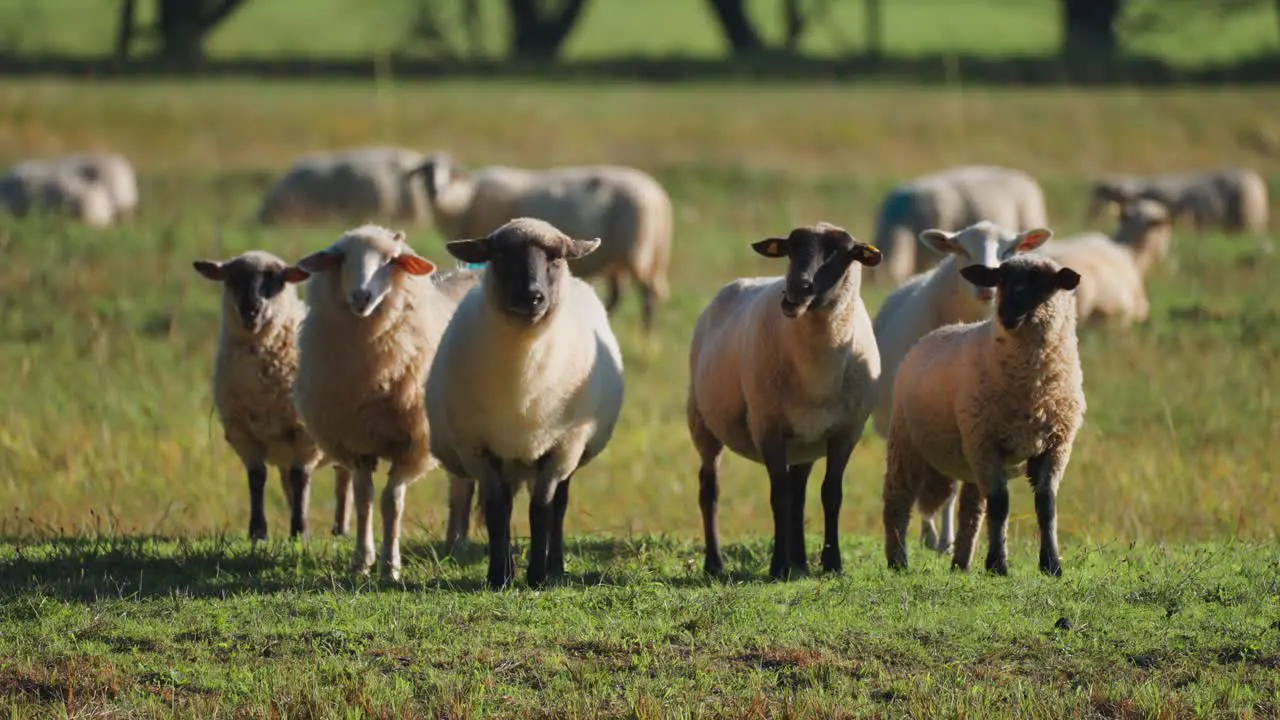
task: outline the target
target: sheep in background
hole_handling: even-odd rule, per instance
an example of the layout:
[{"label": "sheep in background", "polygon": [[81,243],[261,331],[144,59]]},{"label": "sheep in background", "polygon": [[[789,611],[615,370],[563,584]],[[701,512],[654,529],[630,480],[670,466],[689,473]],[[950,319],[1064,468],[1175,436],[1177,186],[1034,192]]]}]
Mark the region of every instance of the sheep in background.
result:
[{"label": "sheep in background", "polygon": [[917,246],[917,236],[930,228],[955,231],[983,220],[1020,232],[1047,224],[1043,191],[1034,178],[1022,171],[995,166],[970,165],[950,168],[934,174],[919,177],[894,187],[881,203],[877,217],[874,243],[884,252],[883,270],[871,273],[873,277],[884,273],[897,284],[937,263],[938,257],[931,253],[922,253]]},{"label": "sheep in background", "polygon": [[1174,220],[1189,215],[1198,231],[1216,229],[1231,232],[1264,233],[1268,227],[1269,205],[1266,183],[1256,171],[1240,167],[1225,167],[1196,171],[1158,174],[1149,176],[1116,175],[1097,181],[1092,189],[1086,219],[1094,220],[1106,206],[1122,205],[1136,199],[1155,200],[1168,207]]},{"label": "sheep in background", "polygon": [[[291,400],[292,384],[298,368],[297,331],[307,311],[291,284],[305,281],[307,273],[266,252],[250,251],[225,261],[197,260],[192,265],[203,277],[223,285],[221,327],[212,381],[214,402],[227,440],[247,470],[250,495],[249,538],[262,541],[268,535],[263,499],[268,464],[278,468],[282,488],[290,506],[290,536],[307,535],[307,514],[312,472],[325,461],[320,449],[301,423]],[[335,534],[345,534],[351,474],[335,464],[336,488]]]},{"label": "sheep in background", "polygon": [[953,491],[956,480],[961,481],[959,530],[951,565],[965,571],[969,567],[984,513],[990,512],[987,570],[1007,575],[1006,533],[1009,510],[1008,479],[1026,475],[1033,487],[1041,540],[1039,570],[1054,577],[1061,574],[1056,534],[1056,496],[1087,406],[1077,346],[1075,301],[1070,295],[1081,275],[1047,257],[1030,253],[1013,257],[995,268],[972,264],[961,271],[965,278],[979,287],[997,288],[995,317],[979,323],[951,325],[932,331],[914,345],[900,364],[895,388],[883,491],[886,558],[891,569],[907,567],[906,539],[912,506],[918,504],[923,514],[932,514]]},{"label": "sheep in background", "polygon": [[426,411],[432,431],[431,451],[452,475],[478,482],[489,536],[488,584],[495,589],[506,586],[515,574],[510,551],[510,527],[514,493],[523,485],[529,485],[531,536],[527,583],[535,587],[564,570],[564,523],[570,480],[606,448],[619,417],[624,391],[621,354],[603,306],[590,286],[571,275],[567,261],[585,256],[602,246],[599,239],[573,239],[546,221],[517,217],[483,238],[452,241],[445,246],[458,260],[488,264],[481,284],[467,293],[442,339],[426,383]]},{"label": "sheep in background", "polygon": [[651,330],[656,304],[669,296],[667,279],[673,219],[671,200],[663,187],[651,176],[635,168],[616,166],[569,166],[537,171],[496,165],[469,172],[458,167],[447,153],[436,153],[414,171],[422,175],[438,228],[450,239],[485,236],[514,217],[532,217],[545,220],[572,237],[598,237],[603,241],[600,249],[569,264],[576,276],[604,276],[609,287],[605,307],[611,313],[620,301],[622,282],[629,278],[635,281],[641,294],[643,326]]},{"label": "sheep in background", "polygon": [[406,487],[436,464],[429,453],[429,429],[423,407],[423,386],[438,344],[463,292],[477,281],[477,273],[461,270],[432,275],[435,265],[415,254],[402,233],[370,224],[346,231],[335,243],[298,261],[297,266],[311,274],[307,295],[309,311],[299,334],[300,361],[293,396],[300,417],[325,453],[354,472],[357,530],[353,569],[364,574],[374,563],[372,519],[375,470],[380,458],[391,462],[380,504],[383,522],[382,569],[391,579],[399,579],[401,566],[399,539]]},{"label": "sheep in background", "polygon": [[78,165],[58,158],[24,162],[12,168],[0,178],[0,211],[19,217],[41,212],[69,217],[90,227],[100,228],[109,226],[118,218],[111,194],[102,182],[84,177]]},{"label": "sheep in background", "polygon": [[1146,322],[1149,314],[1149,303],[1144,281],[1151,268],[1168,256],[1172,241],[1169,211],[1163,204],[1152,200],[1129,201],[1122,207],[1114,240],[1102,233],[1086,233],[1050,243],[1039,249],[1041,253],[1077,270],[1083,276],[1076,291],[1078,323],[1084,323],[1095,318],[1108,318],[1126,326],[1134,322]]},{"label": "sheep in background", "polygon": [[311,223],[335,220],[355,223],[379,220],[420,224],[430,219],[429,206],[419,184],[408,179],[405,175],[421,163],[424,155],[406,148],[372,146],[313,153],[299,157],[282,177],[270,188],[259,210],[259,221],[265,224],[289,223]]},{"label": "sheep in background", "polygon": [[[930,228],[920,234],[919,241],[947,258],[930,270],[912,277],[888,295],[876,315],[873,326],[881,362],[881,381],[874,416],[874,430],[885,439],[889,434],[895,374],[902,359],[919,339],[936,328],[957,323],[977,322],[992,317],[994,291],[968,283],[961,275],[962,267],[973,263],[992,268],[1016,254],[1035,250],[1052,237],[1051,230],[1039,228],[1016,234],[990,222],[982,221],[955,233]],[[936,530],[931,516],[922,517],[922,535],[926,546],[940,553],[949,552],[954,538],[953,520],[955,497],[954,493],[941,505],[941,531]]]},{"label": "sheep in background", "polygon": [[826,473],[821,492],[826,523],[821,559],[824,570],[836,572],[843,568],[837,539],[844,470],[874,405],[881,362],[869,317],[860,295],[861,265],[874,266],[881,260],[879,251],[832,224],[793,228],[787,237],[772,237],[752,244],[754,251],[768,258],[789,258],[785,277],[739,279],[722,287],[700,315],[692,336],[687,417],[692,441],[700,457],[700,503],[706,540],[705,571],[713,575],[724,572],[718,532],[718,467],[724,448],[767,467],[775,535],[769,575],[777,580],[808,569],[802,530],[806,483],[815,460],[826,457]]}]

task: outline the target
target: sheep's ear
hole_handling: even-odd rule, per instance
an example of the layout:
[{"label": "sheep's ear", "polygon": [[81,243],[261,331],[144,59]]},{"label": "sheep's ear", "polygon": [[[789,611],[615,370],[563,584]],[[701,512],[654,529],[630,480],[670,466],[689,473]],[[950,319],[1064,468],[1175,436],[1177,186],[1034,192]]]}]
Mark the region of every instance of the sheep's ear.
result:
[{"label": "sheep's ear", "polygon": [[282,277],[286,283],[300,283],[309,279],[311,273],[296,265],[286,267],[282,273]]},{"label": "sheep's ear", "polygon": [[566,241],[564,254],[566,258],[571,260],[581,258],[595,251],[600,245],[602,241],[598,238],[590,239],[571,239]]},{"label": "sheep's ear", "polygon": [[1055,276],[1058,288],[1065,291],[1070,291],[1075,289],[1079,284],[1081,277],[1077,272],[1069,268],[1064,267],[1057,272]]},{"label": "sheep's ear", "polygon": [[854,259],[866,266],[871,267],[879,265],[883,256],[880,250],[871,244],[859,243],[852,248],[854,255]]},{"label": "sheep's ear", "polygon": [[327,248],[304,257],[295,264],[300,268],[311,274],[328,271],[341,263],[342,259],[342,253],[331,248]]},{"label": "sheep's ear", "polygon": [[398,243],[402,243],[406,242],[407,237],[405,232],[397,230],[393,232],[393,241]]},{"label": "sheep's ear", "polygon": [[222,263],[216,261],[202,260],[195,260],[193,264],[194,269],[207,279],[220,282],[225,279],[225,273]]},{"label": "sheep's ear", "polygon": [[485,239],[467,239],[448,242],[445,246],[447,251],[456,258],[465,262],[476,264],[482,264],[487,262],[491,259],[489,250]]},{"label": "sheep's ear", "polygon": [[974,264],[962,268],[960,272],[965,279],[974,285],[979,287],[992,288],[998,286],[1002,273],[1002,267],[991,267],[981,264]]},{"label": "sheep's ear", "polygon": [[954,241],[958,233],[949,232],[938,229],[928,229],[920,233],[918,237],[920,242],[942,254],[964,254],[963,248]]},{"label": "sheep's ear", "polygon": [[1051,230],[1043,228],[1036,228],[1024,232],[1018,235],[1018,242],[1015,248],[1015,252],[1022,253],[1031,251],[1039,247],[1049,240],[1053,234]]},{"label": "sheep's ear", "polygon": [[423,276],[429,275],[436,270],[436,266],[429,261],[415,254],[409,253],[405,253],[396,257],[393,261],[398,268],[412,275]]},{"label": "sheep's ear", "polygon": [[785,257],[789,255],[790,247],[790,242],[789,238],[773,237],[758,241],[752,244],[754,251],[763,256],[773,258]]}]

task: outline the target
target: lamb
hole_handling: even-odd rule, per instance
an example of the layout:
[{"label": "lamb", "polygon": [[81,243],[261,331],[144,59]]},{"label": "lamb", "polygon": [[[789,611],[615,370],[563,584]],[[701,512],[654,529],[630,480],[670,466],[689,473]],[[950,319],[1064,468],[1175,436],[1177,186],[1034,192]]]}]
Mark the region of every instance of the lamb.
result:
[{"label": "lamb", "polygon": [[1189,215],[1198,231],[1217,229],[1230,232],[1264,233],[1268,227],[1269,204],[1266,183],[1256,171],[1240,167],[1223,167],[1205,170],[1159,174],[1145,177],[1127,175],[1116,175],[1097,181],[1093,187],[1086,215],[1089,220],[1096,218],[1103,208],[1114,203],[1123,204],[1136,198],[1159,201],[1168,207],[1174,219]]},{"label": "lamb", "polygon": [[121,154],[104,152],[90,152],[65,156],[58,160],[75,168],[76,172],[87,181],[102,185],[110,199],[113,210],[113,217],[117,222],[130,219],[135,215],[139,202],[139,193],[135,171],[130,162]]},{"label": "lamb", "polygon": [[406,173],[421,163],[424,156],[413,150],[395,147],[372,146],[313,153],[299,157],[282,177],[270,188],[259,210],[258,218],[262,224],[309,223],[337,220],[349,222],[387,221],[422,223],[430,219],[429,206],[419,184],[406,178]]},{"label": "lamb", "polygon": [[1047,224],[1043,191],[1034,178],[1022,171],[989,165],[970,165],[950,168],[937,173],[916,178],[892,189],[881,203],[877,219],[874,243],[884,251],[885,262],[882,270],[872,275],[887,274],[894,283],[901,283],[913,274],[929,269],[938,259],[930,253],[921,253],[915,242],[919,234],[929,228],[955,231],[984,219],[1019,232]]},{"label": "lamb", "polygon": [[447,238],[482,237],[514,217],[533,217],[545,220],[572,237],[602,237],[601,249],[570,264],[573,274],[583,277],[602,275],[608,283],[607,310],[612,313],[620,300],[623,280],[635,280],[641,296],[643,328],[651,329],[657,303],[669,297],[667,277],[673,219],[671,199],[663,187],[651,176],[635,168],[616,166],[569,166],[538,171],[494,165],[470,173],[458,167],[447,153],[436,153],[414,171],[422,175],[438,226]]},{"label": "lamb", "polygon": [[495,590],[506,586],[515,574],[509,544],[514,495],[521,485],[529,485],[531,534],[527,581],[534,588],[564,571],[564,522],[570,483],[576,472],[596,458],[608,445],[620,413],[624,392],[622,356],[602,303],[588,284],[572,276],[567,261],[584,257],[602,245],[600,239],[574,239],[546,221],[523,217],[511,220],[483,238],[449,241],[446,249],[461,261],[487,264],[482,282],[464,297],[441,342],[426,383],[426,413],[431,429],[431,451],[451,475],[478,483],[489,537],[488,585]]},{"label": "lamb", "polygon": [[[203,277],[223,285],[221,329],[212,382],[215,405],[228,442],[247,470],[250,493],[249,538],[262,541],[268,535],[263,500],[268,464],[275,466],[291,510],[290,537],[308,534],[307,510],[312,472],[327,461],[299,419],[290,397],[298,363],[297,332],[306,310],[291,284],[305,281],[308,274],[267,252],[250,251],[225,261],[197,260],[192,265]],[[336,496],[334,534],[346,533],[351,474],[344,468],[335,464]]]},{"label": "lamb", "polygon": [[[902,359],[915,342],[934,329],[956,323],[976,322],[991,317],[993,292],[989,288],[973,286],[961,277],[962,262],[969,261],[993,268],[1009,257],[1038,248],[1053,236],[1050,230],[1039,228],[1016,234],[987,221],[981,221],[958,232],[930,229],[920,233],[919,241],[947,258],[931,270],[914,276],[889,294],[876,315],[873,326],[881,362],[881,381],[874,416],[874,429],[884,439],[889,434],[895,372]],[[941,507],[941,533],[936,532],[932,518],[923,517],[922,534],[926,546],[942,554],[950,551],[953,538],[953,511],[955,499],[953,494]]]},{"label": "lamb", "polygon": [[1046,575],[1062,575],[1056,536],[1056,496],[1086,409],[1082,372],[1077,349],[1075,300],[1070,295],[1081,275],[1049,258],[1030,253],[1013,257],[994,269],[977,263],[962,269],[962,275],[977,286],[997,288],[995,317],[979,323],[949,325],[931,332],[913,346],[898,368],[883,490],[886,561],[891,569],[907,568],[906,536],[913,504],[929,515],[953,492],[955,480],[961,481],[959,530],[952,562],[953,568],[968,570],[984,512],[990,512],[987,570],[1007,575],[1006,535],[1009,510],[1008,478],[1025,474],[1033,486],[1041,540],[1039,566]]},{"label": "lamb", "polygon": [[1148,320],[1149,304],[1145,286],[1145,277],[1153,266],[1167,257],[1172,242],[1169,212],[1164,205],[1156,201],[1142,199],[1125,203],[1122,207],[1114,240],[1101,233],[1091,232],[1047,244],[1040,249],[1041,253],[1078,270],[1083,277],[1075,293],[1078,322],[1083,323],[1098,318],[1107,319],[1125,326]]},{"label": "lamb", "polygon": [[307,295],[308,312],[299,334],[299,365],[292,396],[299,415],[325,454],[353,471],[357,526],[353,570],[365,574],[374,563],[372,519],[373,475],[380,459],[391,462],[381,500],[383,524],[382,572],[393,581],[400,577],[401,563],[399,539],[406,487],[436,465],[429,452],[429,429],[423,409],[423,384],[443,332],[456,308],[457,298],[479,279],[474,271],[458,270],[431,276],[436,266],[413,251],[402,232],[366,224],[345,232],[333,245],[300,259],[296,266],[312,274]]},{"label": "lamb", "polygon": [[790,258],[785,277],[739,279],[722,287],[697,320],[691,346],[687,418],[691,439],[701,459],[699,499],[706,541],[704,571],[715,576],[724,572],[718,529],[718,466],[724,448],[765,466],[770,480],[774,535],[769,576],[778,580],[807,570],[803,531],[803,512],[807,480],[816,459],[826,456],[826,473],[821,491],[826,532],[820,560],[825,571],[840,572],[842,564],[838,542],[838,522],[844,471],[874,405],[881,366],[871,322],[860,295],[861,265],[874,266],[881,261],[880,251],[838,227],[824,222],[753,243],[754,252],[769,258]]},{"label": "lamb", "polygon": [[24,217],[34,212],[46,212],[69,217],[90,227],[101,228],[109,226],[117,219],[112,197],[106,186],[100,182],[85,177],[74,164],[56,158],[28,161],[11,168],[0,180],[0,210],[16,217]]}]

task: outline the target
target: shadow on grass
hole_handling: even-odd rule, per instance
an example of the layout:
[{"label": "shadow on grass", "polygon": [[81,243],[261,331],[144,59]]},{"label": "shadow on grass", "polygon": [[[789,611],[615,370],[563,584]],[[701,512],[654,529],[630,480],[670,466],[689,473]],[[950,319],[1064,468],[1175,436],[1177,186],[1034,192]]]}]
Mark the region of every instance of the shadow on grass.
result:
[{"label": "shadow on grass", "polygon": [[[347,570],[351,550],[350,541],[337,541],[320,535],[303,544],[280,539],[255,544],[230,536],[175,540],[148,536],[86,536],[45,539],[0,537],[0,598],[47,597],[69,602],[91,602],[109,599],[133,600],[169,596],[220,598],[242,594],[387,590],[471,592],[487,592],[483,571],[488,559],[484,537],[476,538],[449,556],[442,541],[410,541],[402,547],[407,580],[394,582],[354,575]],[[732,571],[724,577],[710,578],[702,572],[702,544],[664,537],[587,538],[568,540],[568,574],[553,581],[552,587],[622,586],[648,582],[680,588],[713,586],[722,583],[767,583],[767,543],[755,542],[725,546],[725,561]],[[517,570],[515,588],[525,588],[527,542],[518,542],[515,547]],[[665,563],[651,564],[650,555],[664,557]],[[673,567],[669,561],[674,556],[685,560]]]}]

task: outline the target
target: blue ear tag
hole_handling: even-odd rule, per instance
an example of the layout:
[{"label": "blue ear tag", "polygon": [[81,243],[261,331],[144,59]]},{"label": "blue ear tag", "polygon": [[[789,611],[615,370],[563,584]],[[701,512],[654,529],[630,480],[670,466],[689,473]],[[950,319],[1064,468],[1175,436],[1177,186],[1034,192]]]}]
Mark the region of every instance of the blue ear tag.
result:
[{"label": "blue ear tag", "polygon": [[483,269],[486,264],[484,263],[477,263],[461,262],[460,267],[464,269]]}]

